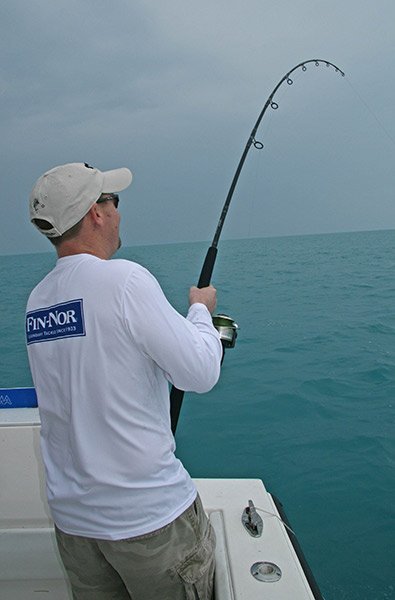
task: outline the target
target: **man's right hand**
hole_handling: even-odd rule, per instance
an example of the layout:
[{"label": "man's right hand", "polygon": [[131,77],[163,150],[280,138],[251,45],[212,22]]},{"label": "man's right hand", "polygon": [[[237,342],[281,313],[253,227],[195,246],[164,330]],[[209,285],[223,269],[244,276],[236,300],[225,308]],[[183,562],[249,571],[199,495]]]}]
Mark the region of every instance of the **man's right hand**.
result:
[{"label": "man's right hand", "polygon": [[189,298],[190,305],[196,303],[200,303],[205,304],[211,314],[213,313],[216,307],[217,301],[217,292],[215,288],[211,285],[203,288],[198,288],[194,286],[190,287]]}]

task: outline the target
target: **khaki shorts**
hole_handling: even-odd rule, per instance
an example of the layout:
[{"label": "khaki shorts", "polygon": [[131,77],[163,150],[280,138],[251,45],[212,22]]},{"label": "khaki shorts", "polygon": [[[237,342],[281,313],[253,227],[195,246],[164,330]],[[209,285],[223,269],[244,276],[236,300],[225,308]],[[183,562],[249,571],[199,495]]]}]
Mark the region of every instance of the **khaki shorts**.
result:
[{"label": "khaki shorts", "polygon": [[160,529],[145,535],[117,541],[101,540],[65,534],[55,527],[59,551],[71,583],[74,600],[211,600],[213,595],[215,534],[206,516],[199,495],[196,501],[181,515],[171,523]]}]

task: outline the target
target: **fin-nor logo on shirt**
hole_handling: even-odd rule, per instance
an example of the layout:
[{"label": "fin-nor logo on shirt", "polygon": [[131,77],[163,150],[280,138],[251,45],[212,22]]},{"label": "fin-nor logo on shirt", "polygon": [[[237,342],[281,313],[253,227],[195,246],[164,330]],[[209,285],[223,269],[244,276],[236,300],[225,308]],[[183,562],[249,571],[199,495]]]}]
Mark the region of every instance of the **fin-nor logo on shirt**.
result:
[{"label": "fin-nor logo on shirt", "polygon": [[85,336],[85,329],[83,307],[83,299],[78,299],[54,305],[49,307],[31,311],[26,314],[26,332],[27,344],[53,340],[57,339],[73,337]]}]

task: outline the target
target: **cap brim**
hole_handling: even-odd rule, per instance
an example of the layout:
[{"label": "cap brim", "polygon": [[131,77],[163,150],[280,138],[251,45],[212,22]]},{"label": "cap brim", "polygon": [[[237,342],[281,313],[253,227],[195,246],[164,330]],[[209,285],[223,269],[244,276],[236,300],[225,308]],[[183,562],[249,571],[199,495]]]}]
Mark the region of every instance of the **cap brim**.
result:
[{"label": "cap brim", "polygon": [[109,170],[111,171],[102,172],[103,176],[103,182],[102,193],[120,192],[127,188],[131,183],[132,179],[132,175],[131,171],[127,168],[118,168],[120,169]]}]

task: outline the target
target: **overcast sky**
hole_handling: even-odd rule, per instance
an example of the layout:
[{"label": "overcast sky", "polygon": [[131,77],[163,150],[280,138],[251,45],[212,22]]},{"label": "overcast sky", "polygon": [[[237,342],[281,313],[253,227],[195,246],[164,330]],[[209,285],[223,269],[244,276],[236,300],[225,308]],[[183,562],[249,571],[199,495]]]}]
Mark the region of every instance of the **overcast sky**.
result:
[{"label": "overcast sky", "polygon": [[48,168],[68,162],[87,162],[103,170],[127,165],[134,173],[133,185],[121,195],[122,233],[124,245],[211,240],[235,169],[251,130],[267,98],[284,74],[302,61],[317,58],[333,62],[347,74],[344,78],[332,68],[311,66],[294,74],[293,85],[283,84],[275,97],[280,109],[267,111],[256,138],[264,143],[264,150],[250,149],[223,231],[222,239],[395,228],[395,62],[395,3],[391,0],[207,0],[79,0],[14,0],[2,4],[0,21],[1,181],[2,207],[0,253],[51,251],[51,245],[29,224],[27,198],[35,180]]}]

